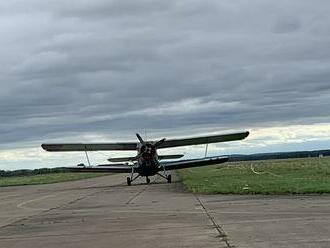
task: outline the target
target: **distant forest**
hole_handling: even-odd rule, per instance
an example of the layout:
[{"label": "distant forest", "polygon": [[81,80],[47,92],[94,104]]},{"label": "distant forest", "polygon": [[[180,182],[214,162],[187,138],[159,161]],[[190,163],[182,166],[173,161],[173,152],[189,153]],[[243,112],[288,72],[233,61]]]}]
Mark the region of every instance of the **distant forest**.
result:
[{"label": "distant forest", "polygon": [[63,167],[61,168],[44,168],[31,170],[25,169],[9,171],[11,170],[0,170],[0,177],[7,177],[24,176],[28,176],[45,174],[54,173],[62,173],[67,172],[69,171],[64,168]]},{"label": "distant forest", "polygon": [[299,158],[317,157],[330,156],[330,150],[316,150],[312,151],[303,151],[287,152],[267,153],[261,153],[246,155],[237,154],[229,155],[229,162],[243,161],[262,160],[282,159]]}]

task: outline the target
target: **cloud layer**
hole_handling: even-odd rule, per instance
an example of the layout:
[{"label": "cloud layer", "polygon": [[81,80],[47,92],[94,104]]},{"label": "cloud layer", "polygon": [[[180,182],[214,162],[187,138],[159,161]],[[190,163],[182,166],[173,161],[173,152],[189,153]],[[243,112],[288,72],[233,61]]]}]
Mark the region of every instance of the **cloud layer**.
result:
[{"label": "cloud layer", "polygon": [[193,132],[212,130],[246,129],[271,126],[283,126],[297,124],[329,123],[330,111],[330,4],[325,1],[263,1],[259,0],[243,1],[217,0],[197,1],[192,0],[168,1],[157,0],[111,1],[100,0],[90,1],[66,1],[18,0],[0,2],[0,135],[0,147],[7,148],[35,144],[45,140],[50,141],[58,137],[79,139],[96,135],[113,138],[131,137],[134,132],[145,129],[156,135],[176,133],[189,136]]}]

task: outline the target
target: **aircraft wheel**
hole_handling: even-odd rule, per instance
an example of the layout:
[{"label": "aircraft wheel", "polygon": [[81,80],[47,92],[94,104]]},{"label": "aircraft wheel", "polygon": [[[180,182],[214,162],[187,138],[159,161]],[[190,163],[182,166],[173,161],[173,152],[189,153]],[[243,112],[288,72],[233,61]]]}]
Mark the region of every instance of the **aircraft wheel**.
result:
[{"label": "aircraft wheel", "polygon": [[167,178],[167,182],[170,183],[171,183],[171,175],[168,175]]},{"label": "aircraft wheel", "polygon": [[146,179],[146,183],[149,184],[150,182],[150,178],[147,177]]},{"label": "aircraft wheel", "polygon": [[127,185],[130,186],[131,186],[131,181],[130,177],[127,177]]}]

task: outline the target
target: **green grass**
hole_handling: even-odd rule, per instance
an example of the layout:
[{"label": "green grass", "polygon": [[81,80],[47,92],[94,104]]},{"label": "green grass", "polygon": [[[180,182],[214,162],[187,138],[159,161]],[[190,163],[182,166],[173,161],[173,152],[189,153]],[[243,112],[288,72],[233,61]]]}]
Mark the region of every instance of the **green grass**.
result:
[{"label": "green grass", "polygon": [[50,173],[48,174],[34,175],[30,176],[8,177],[0,177],[0,187],[9,186],[28,185],[43,184],[47,184],[60,182],[71,181],[89,178],[101,176],[106,175],[102,173]]},{"label": "green grass", "polygon": [[[315,158],[257,161],[235,162],[218,165],[180,170],[179,173],[185,187],[190,191],[196,193],[223,194],[282,194],[321,193],[330,193],[330,157]],[[251,163],[255,172],[263,172],[260,174],[255,174],[251,169]]]}]

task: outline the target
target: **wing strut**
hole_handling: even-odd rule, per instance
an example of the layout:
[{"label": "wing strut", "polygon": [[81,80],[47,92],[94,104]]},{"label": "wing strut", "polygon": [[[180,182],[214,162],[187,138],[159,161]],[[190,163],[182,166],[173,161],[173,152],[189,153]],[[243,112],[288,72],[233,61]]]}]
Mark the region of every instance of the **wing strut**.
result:
[{"label": "wing strut", "polygon": [[85,147],[85,153],[89,167],[91,167],[90,161],[89,158],[87,151],[86,145]]},{"label": "wing strut", "polygon": [[207,142],[205,149],[205,156],[204,156],[206,159],[207,155],[208,149],[208,144]]}]

